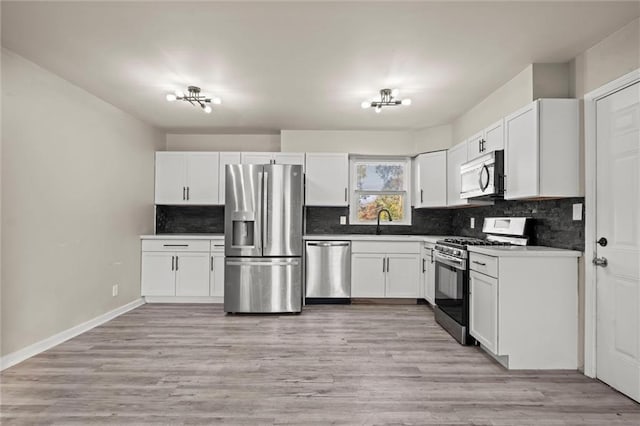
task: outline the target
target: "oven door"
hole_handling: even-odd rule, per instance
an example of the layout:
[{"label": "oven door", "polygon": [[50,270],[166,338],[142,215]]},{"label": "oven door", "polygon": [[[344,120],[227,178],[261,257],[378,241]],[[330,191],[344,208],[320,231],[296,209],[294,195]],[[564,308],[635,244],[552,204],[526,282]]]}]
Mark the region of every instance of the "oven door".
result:
[{"label": "oven door", "polygon": [[435,266],[435,300],[438,308],[462,326],[468,326],[468,280],[466,264],[466,260],[457,258],[435,251],[434,250]]}]

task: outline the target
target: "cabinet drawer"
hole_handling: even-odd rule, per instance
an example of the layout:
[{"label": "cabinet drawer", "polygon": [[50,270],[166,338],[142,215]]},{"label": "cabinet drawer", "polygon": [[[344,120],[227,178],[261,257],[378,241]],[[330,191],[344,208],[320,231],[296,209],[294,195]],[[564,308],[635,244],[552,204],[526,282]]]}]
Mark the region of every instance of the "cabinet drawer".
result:
[{"label": "cabinet drawer", "polygon": [[160,252],[164,251],[177,252],[210,252],[211,242],[210,240],[172,240],[142,240],[142,251],[147,251]]},{"label": "cabinet drawer", "polygon": [[417,242],[394,242],[354,241],[352,244],[352,253],[384,253],[389,254],[393,253],[414,254],[420,254],[421,243]]},{"label": "cabinet drawer", "polygon": [[476,271],[489,276],[497,278],[498,276],[498,258],[496,257],[475,253],[470,253],[469,264],[471,270]]},{"label": "cabinet drawer", "polygon": [[214,240],[211,240],[211,247],[210,247],[212,252],[220,252],[224,253],[225,245],[225,240],[223,239],[218,239]]}]

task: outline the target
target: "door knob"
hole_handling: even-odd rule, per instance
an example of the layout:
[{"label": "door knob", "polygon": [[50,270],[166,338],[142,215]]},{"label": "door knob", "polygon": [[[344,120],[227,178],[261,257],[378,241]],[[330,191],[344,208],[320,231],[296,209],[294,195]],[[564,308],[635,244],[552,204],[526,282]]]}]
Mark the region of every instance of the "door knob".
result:
[{"label": "door knob", "polygon": [[592,260],[593,264],[597,266],[606,267],[608,266],[608,262],[607,258],[603,257],[597,257]]},{"label": "door knob", "polygon": [[596,243],[603,247],[607,246],[608,242],[608,241],[605,237],[601,237]]}]

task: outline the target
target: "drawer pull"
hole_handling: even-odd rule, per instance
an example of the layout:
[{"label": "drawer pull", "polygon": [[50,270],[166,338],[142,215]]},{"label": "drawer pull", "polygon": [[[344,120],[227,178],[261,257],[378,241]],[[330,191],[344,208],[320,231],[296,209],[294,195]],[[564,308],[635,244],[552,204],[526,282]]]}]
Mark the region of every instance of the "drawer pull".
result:
[{"label": "drawer pull", "polygon": [[162,246],[167,247],[187,247],[190,245],[186,244],[165,244]]},{"label": "drawer pull", "polygon": [[472,261],[472,263],[477,264],[482,266],[486,266],[486,263],[481,262],[477,261],[473,260],[475,261]]}]

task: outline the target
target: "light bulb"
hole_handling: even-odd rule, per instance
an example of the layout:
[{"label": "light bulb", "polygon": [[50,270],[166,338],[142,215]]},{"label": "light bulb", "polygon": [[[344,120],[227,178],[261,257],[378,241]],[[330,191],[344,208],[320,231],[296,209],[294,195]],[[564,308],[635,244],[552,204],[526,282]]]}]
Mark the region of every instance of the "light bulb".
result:
[{"label": "light bulb", "polygon": [[402,105],[408,106],[411,105],[412,102],[411,99],[407,98],[401,101]]},{"label": "light bulb", "polygon": [[212,109],[210,105],[207,105],[203,107],[204,112],[207,113],[211,113],[212,111]]},{"label": "light bulb", "polygon": [[381,111],[381,106],[376,106],[375,111],[376,113],[380,113]]},{"label": "light bulb", "polygon": [[213,104],[218,105],[220,105],[222,102],[221,98],[217,97],[214,97],[212,100]]},{"label": "light bulb", "polygon": [[179,90],[175,90],[174,93],[176,97],[176,98],[183,97],[184,95],[183,91]]},{"label": "light bulb", "polygon": [[177,96],[173,94],[167,94],[166,96],[166,100],[170,102],[172,102],[176,100],[177,98]]},{"label": "light bulb", "polygon": [[371,105],[372,104],[368,101],[364,101],[361,103],[361,107],[364,109],[369,108]]},{"label": "light bulb", "polygon": [[396,97],[399,95],[399,89],[395,88],[391,90],[391,96]]}]

